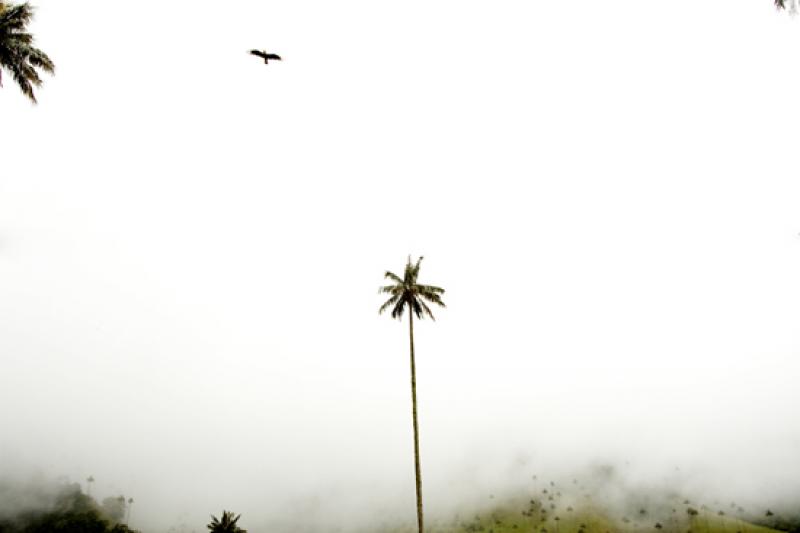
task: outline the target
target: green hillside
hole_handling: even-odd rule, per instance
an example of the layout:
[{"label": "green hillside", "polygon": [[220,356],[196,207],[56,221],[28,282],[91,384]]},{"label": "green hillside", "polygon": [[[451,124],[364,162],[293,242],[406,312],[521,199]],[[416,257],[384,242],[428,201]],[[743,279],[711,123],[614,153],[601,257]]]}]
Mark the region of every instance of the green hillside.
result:
[{"label": "green hillside", "polygon": [[[606,509],[600,504],[593,503],[589,497],[582,503],[559,503],[560,494],[551,498],[509,501],[475,514],[455,516],[450,522],[432,521],[425,529],[431,533],[748,533],[781,533],[777,530],[754,524],[740,511],[735,508],[729,513],[720,509],[716,510],[702,506],[695,508],[689,503],[672,501],[667,503],[657,502],[652,511],[642,507],[625,512]],[[385,533],[415,533],[416,527],[409,526],[385,529]]]}]

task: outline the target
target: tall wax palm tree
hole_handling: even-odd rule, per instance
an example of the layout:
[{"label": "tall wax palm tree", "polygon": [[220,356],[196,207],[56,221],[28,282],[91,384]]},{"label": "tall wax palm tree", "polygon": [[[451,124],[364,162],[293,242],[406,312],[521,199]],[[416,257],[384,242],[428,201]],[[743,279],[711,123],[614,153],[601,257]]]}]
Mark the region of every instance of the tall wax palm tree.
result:
[{"label": "tall wax palm tree", "polygon": [[391,308],[391,318],[401,319],[404,312],[408,307],[410,350],[412,407],[414,445],[416,496],[418,527],[418,533],[423,533],[423,510],[418,421],[417,412],[415,359],[413,329],[414,316],[421,320],[426,315],[435,321],[432,311],[425,301],[444,307],[444,302],[440,299],[445,290],[437,286],[423,285],[417,282],[422,256],[413,265],[409,255],[402,279],[388,270],[385,274],[385,278],[391,280],[394,284],[381,287],[378,292],[391,295],[389,299],[380,307],[379,314]]},{"label": "tall wax palm tree", "polygon": [[50,73],[54,72],[55,66],[49,57],[39,49],[33,46],[33,35],[26,30],[33,16],[33,9],[27,2],[17,5],[12,5],[4,1],[0,0],[0,86],[2,86],[2,70],[9,72],[22,91],[33,103],[37,102],[33,88],[41,86],[42,82],[37,69]]}]

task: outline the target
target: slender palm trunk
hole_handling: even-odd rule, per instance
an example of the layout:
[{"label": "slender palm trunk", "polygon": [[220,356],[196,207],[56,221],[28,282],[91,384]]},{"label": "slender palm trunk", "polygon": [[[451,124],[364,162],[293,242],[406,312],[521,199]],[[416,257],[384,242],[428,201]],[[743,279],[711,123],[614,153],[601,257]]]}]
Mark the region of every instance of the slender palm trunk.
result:
[{"label": "slender palm trunk", "polygon": [[414,346],[413,333],[413,310],[409,308],[410,342],[411,376],[412,404],[414,439],[415,469],[416,491],[417,516],[418,520],[418,533],[423,533],[423,514],[422,491],[421,472],[419,446],[419,436],[417,411],[415,364]]}]

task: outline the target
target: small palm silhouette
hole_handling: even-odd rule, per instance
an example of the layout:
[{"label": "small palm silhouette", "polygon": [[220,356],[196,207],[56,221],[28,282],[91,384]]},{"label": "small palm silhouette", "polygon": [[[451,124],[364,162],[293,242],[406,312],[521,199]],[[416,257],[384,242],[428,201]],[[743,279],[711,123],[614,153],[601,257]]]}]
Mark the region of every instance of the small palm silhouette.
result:
[{"label": "small palm silhouette", "polygon": [[241,515],[234,516],[233,512],[223,510],[223,512],[220,519],[211,514],[212,521],[207,526],[211,533],[248,533],[243,528],[238,527],[237,523],[241,516]]}]

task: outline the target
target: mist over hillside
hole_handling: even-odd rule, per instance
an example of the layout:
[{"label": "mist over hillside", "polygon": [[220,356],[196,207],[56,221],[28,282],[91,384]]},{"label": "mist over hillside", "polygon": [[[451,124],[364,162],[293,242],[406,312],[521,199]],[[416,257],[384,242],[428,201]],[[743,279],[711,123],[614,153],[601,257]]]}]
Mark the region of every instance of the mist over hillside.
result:
[{"label": "mist over hillside", "polygon": [[[144,5],[98,0],[34,0],[36,17],[16,16],[34,41],[58,66],[29,103],[4,68],[0,101],[0,519],[46,527],[63,512],[106,529],[128,525],[144,533],[197,533],[224,510],[238,512],[250,533],[399,532],[413,527],[417,506],[414,434],[418,430],[424,512],[438,533],[588,533],[771,533],[794,528],[800,494],[800,160],[798,154],[800,21],[776,10],[772,0],[610,0],[530,1],[243,0],[221,3],[174,0]],[[439,288],[445,306],[412,322],[378,313],[388,293],[377,291],[423,255],[418,285],[399,283],[413,296],[420,286]],[[414,343],[416,400],[410,398],[411,337]],[[282,55],[267,65],[248,52],[254,49]]]},{"label": "mist over hillside", "polygon": [[[448,479],[444,487],[434,482],[428,492],[427,516],[434,531],[459,531],[477,528],[491,516],[505,516],[506,528],[539,530],[554,527],[554,517],[559,517],[563,531],[590,521],[583,533],[605,533],[604,528],[632,533],[650,531],[658,523],[668,533],[683,533],[693,520],[686,511],[699,509],[700,519],[715,520],[723,527],[728,520],[729,533],[767,533],[755,527],[760,526],[786,531],[800,531],[797,488],[773,487],[770,491],[755,485],[727,486],[708,476],[677,467],[661,470],[650,465],[646,469],[629,460],[618,463],[598,462],[569,466],[536,465],[530,458],[520,455],[516,460],[494,470],[487,468],[463,470]],[[264,507],[235,505],[249,531],[314,533],[328,531],[355,532],[377,531],[398,532],[412,529],[413,520],[407,508],[407,488],[375,485],[358,487],[344,483],[335,488],[311,491],[302,496],[278,498],[277,502],[264,501]],[[29,478],[0,478],[0,532],[26,531],[23,525],[46,513],[92,509],[112,524],[126,517],[124,496],[88,497],[79,483],[71,483],[65,478],[49,479],[40,474]],[[208,516],[232,505],[216,505],[201,512],[172,517],[142,516],[153,511],[139,508],[133,526],[144,531],[186,532],[203,531]],[[123,505],[119,509],[114,505],[120,498]],[[20,529],[9,529],[9,524],[17,524]],[[139,528],[135,523],[152,525]]]}]

